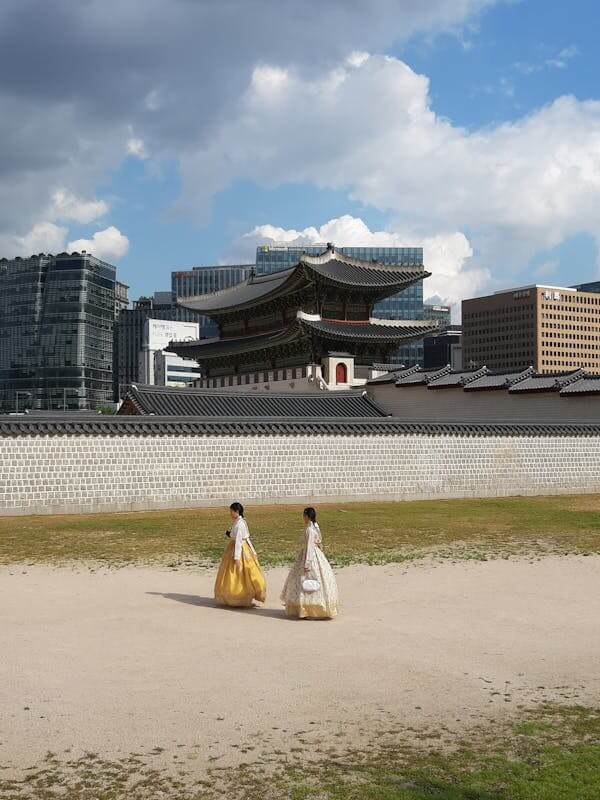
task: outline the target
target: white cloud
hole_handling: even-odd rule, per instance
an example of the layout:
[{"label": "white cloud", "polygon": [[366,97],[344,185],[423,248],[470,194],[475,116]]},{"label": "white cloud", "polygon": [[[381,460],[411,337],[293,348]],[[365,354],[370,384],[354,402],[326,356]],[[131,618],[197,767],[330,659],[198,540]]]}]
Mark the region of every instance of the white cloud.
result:
[{"label": "white cloud", "polygon": [[[0,5],[0,107],[3,123],[0,127],[0,193],[11,200],[0,204],[0,236],[21,235],[41,220],[60,218],[49,215],[50,189],[63,186],[76,197],[86,197],[119,166],[125,154],[141,157],[151,153],[151,167],[157,175],[163,162],[173,163],[211,138],[214,129],[233,114],[254,70],[268,54],[267,71],[257,72],[263,91],[271,78],[271,90],[284,83],[286,72],[315,73],[353,53],[384,50],[417,35],[434,35],[441,32],[459,33],[462,26],[499,0],[359,0],[330,0],[319,5],[318,13],[299,13],[299,0],[279,0],[275,15],[272,0],[228,0],[224,2],[173,2],[169,0],[90,0],[84,4],[55,0],[51,3],[24,3],[20,0],[3,0]],[[33,59],[18,59],[19,41],[45,54],[43,70]],[[362,55],[350,58],[358,64]]]},{"label": "white cloud", "polygon": [[141,160],[144,160],[148,158],[148,153],[147,153],[144,141],[141,139],[136,137],[132,137],[128,139],[126,145],[126,149],[128,154],[138,158]]},{"label": "white cloud", "polygon": [[0,251],[3,257],[11,258],[19,256],[25,258],[38,253],[57,253],[64,250],[67,229],[48,221],[44,221],[35,224],[30,230],[23,235],[0,234]]},{"label": "white cloud", "polygon": [[[397,59],[373,55],[350,66],[345,61],[324,73],[309,76],[287,73],[285,91],[273,93],[265,104],[252,83],[236,115],[226,122],[206,146],[181,158],[187,204],[204,208],[208,198],[235,179],[245,178],[270,187],[292,182],[347,191],[354,198],[389,213],[393,230],[410,232],[412,240],[418,243],[455,231],[467,231],[475,253],[471,269],[478,269],[477,286],[487,279],[493,286],[511,279],[537,251],[554,247],[567,237],[585,231],[595,236],[600,233],[600,103],[566,96],[514,122],[468,131],[435,114],[431,106],[428,79]],[[450,271],[447,277],[456,281],[456,287],[435,287],[444,296],[455,296],[462,278]]]},{"label": "white cloud", "polygon": [[128,251],[129,247],[129,239],[114,226],[109,226],[108,228],[94,233],[91,239],[80,239],[72,241],[68,243],[68,251],[80,251],[84,250],[103,260],[111,262],[117,261],[124,257]]},{"label": "white cloud", "polygon": [[332,242],[338,246],[375,246],[386,247],[423,246],[426,267],[432,274],[424,283],[424,297],[455,305],[462,297],[471,295],[482,289],[490,280],[490,273],[485,269],[470,262],[473,252],[467,237],[459,231],[440,233],[428,236],[418,235],[408,230],[371,231],[362,219],[347,215],[330,220],[318,227],[308,227],[302,230],[286,229],[268,224],[257,226],[251,231],[243,235],[235,244],[231,256],[237,259],[252,259],[257,245],[277,242],[298,246]]},{"label": "white cloud", "polygon": [[85,200],[63,188],[55,191],[52,196],[49,214],[52,218],[58,219],[75,221],[81,224],[87,224],[92,222],[105,215],[109,209],[108,204],[102,200]]},{"label": "white cloud", "polygon": [[41,222],[33,226],[33,227],[22,239],[22,244],[21,255],[28,255],[42,252],[51,253],[57,253],[63,250],[67,229],[50,222]]},{"label": "white cloud", "polygon": [[564,69],[568,66],[568,62],[581,53],[576,45],[572,45],[563,48],[552,56],[533,62],[526,62],[518,61],[513,64],[513,68],[525,75],[529,75],[535,73],[540,72],[545,69]]}]

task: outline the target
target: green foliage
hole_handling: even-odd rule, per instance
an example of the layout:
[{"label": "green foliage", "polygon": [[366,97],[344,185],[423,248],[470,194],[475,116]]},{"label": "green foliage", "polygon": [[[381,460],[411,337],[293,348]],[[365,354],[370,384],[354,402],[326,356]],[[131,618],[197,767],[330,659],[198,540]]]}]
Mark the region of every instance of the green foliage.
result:
[{"label": "green foliage", "polygon": [[115,407],[111,406],[100,406],[97,410],[100,414],[111,415],[115,415],[116,411]]}]

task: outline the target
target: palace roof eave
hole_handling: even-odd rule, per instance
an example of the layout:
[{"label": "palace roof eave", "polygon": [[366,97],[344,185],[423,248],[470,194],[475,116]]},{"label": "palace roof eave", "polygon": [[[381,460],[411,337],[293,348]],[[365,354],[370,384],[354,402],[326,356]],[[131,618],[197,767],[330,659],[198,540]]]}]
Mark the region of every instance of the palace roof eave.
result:
[{"label": "palace roof eave", "polygon": [[375,318],[365,321],[330,320],[322,318],[318,315],[311,315],[298,312],[297,320],[286,328],[273,332],[229,339],[186,341],[170,343],[167,350],[188,358],[194,358],[201,363],[263,350],[269,350],[294,343],[310,336],[336,342],[380,345],[401,344],[427,335],[437,329],[437,322],[429,320],[382,320]]},{"label": "palace roof eave", "polygon": [[178,305],[211,316],[220,316],[266,303],[318,282],[325,282],[342,289],[369,294],[381,298],[394,294],[431,275],[421,267],[409,265],[388,265],[377,262],[360,261],[341,254],[334,250],[329,250],[319,256],[303,255],[296,266],[283,271],[261,276],[252,275],[245,281],[232,287],[209,294],[177,299]]}]

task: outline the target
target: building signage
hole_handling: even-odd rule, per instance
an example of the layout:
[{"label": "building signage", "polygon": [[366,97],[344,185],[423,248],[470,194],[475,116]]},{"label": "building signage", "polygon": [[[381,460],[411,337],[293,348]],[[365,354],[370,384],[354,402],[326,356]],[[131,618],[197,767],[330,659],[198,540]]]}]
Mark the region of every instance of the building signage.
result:
[{"label": "building signage", "polygon": [[193,340],[199,338],[199,327],[198,323],[153,319],[147,319],[147,335],[145,343],[149,350],[156,351],[164,350],[168,346],[171,341]]}]

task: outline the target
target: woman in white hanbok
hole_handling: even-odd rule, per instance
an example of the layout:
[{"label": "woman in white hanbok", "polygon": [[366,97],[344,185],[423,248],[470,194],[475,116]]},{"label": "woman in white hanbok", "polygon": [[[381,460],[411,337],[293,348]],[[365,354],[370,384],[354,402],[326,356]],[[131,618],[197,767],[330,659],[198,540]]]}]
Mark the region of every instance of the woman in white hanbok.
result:
[{"label": "woman in white hanbok", "polygon": [[317,619],[333,619],[338,613],[338,589],[332,569],[322,550],[322,535],[316,519],[315,508],[309,507],[304,510],[305,528],[302,541],[302,548],[286,580],[281,596],[287,615],[291,617]]}]

